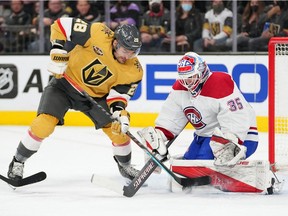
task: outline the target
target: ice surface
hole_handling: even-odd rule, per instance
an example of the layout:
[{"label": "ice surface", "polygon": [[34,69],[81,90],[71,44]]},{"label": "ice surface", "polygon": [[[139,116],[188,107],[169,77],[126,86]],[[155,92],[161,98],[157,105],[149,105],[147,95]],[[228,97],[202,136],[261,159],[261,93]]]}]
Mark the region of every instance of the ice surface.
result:
[{"label": "ice surface", "polygon": [[[194,187],[190,193],[179,192],[173,193],[169,191],[168,183],[168,176],[164,171],[160,175],[154,174],[147,180],[148,186],[142,188],[131,198],[124,197],[112,191],[91,184],[90,180],[93,173],[106,177],[124,184],[124,180],[120,176],[116,164],[113,159],[110,141],[101,130],[95,131],[93,127],[71,127],[64,126],[56,128],[55,132],[44,141],[39,151],[28,160],[25,165],[25,176],[44,170],[48,174],[45,181],[13,190],[4,182],[0,181],[0,216],[89,216],[96,215],[100,216],[107,215],[123,216],[162,215],[180,216],[189,215],[200,216],[217,215],[221,216],[270,215],[286,214],[288,207],[288,199],[287,172],[278,173],[278,178],[287,180],[281,193],[272,195],[254,194],[225,193],[208,186]],[[8,166],[16,150],[19,141],[29,127],[23,126],[0,126],[0,135],[1,139],[0,150],[0,173],[5,176]],[[175,155],[183,153],[191,141],[193,130],[185,130],[177,139],[170,149],[170,154]],[[261,133],[258,151],[250,159],[267,159],[267,134]],[[138,168],[142,168],[144,155],[142,150],[136,144],[132,144],[133,152],[133,163]],[[131,128],[130,132],[136,135],[137,128]]]}]

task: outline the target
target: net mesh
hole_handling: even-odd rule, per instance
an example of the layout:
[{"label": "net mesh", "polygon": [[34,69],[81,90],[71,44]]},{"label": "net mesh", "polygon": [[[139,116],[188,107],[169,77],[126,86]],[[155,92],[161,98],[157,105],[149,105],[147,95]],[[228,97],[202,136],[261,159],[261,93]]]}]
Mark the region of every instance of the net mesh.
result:
[{"label": "net mesh", "polygon": [[275,145],[274,143],[275,151],[275,165],[278,170],[288,169],[288,43],[279,43],[275,45],[275,72],[274,70],[275,78]]}]

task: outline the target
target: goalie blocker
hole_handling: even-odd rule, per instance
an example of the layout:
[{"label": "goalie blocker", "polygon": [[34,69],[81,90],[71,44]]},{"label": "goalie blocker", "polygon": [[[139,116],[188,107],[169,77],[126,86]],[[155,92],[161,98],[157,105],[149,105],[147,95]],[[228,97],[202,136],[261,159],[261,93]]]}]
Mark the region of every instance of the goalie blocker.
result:
[{"label": "goalie blocker", "polygon": [[[171,165],[171,170],[176,174],[190,178],[193,178],[203,176],[211,176],[211,185],[220,190],[226,192],[239,192],[262,193],[270,194],[278,192],[282,189],[283,181],[281,183],[275,175],[270,169],[270,165],[268,161],[260,160],[247,160],[239,161],[234,167],[220,166],[214,166],[213,160],[183,160],[178,158],[172,157],[169,161]],[[179,185],[173,183],[173,180],[170,180],[170,188],[172,192],[176,192],[183,189],[179,187]]]}]

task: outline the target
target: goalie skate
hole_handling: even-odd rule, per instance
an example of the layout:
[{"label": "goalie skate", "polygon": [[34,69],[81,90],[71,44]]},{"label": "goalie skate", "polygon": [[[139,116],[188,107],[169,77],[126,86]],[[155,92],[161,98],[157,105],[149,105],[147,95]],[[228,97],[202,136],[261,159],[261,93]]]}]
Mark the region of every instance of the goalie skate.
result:
[{"label": "goalie skate", "polygon": [[267,194],[269,195],[277,193],[280,193],[281,192],[284,185],[284,179],[280,182],[276,176],[274,172],[273,175],[275,176],[271,178],[271,187],[267,188]]}]

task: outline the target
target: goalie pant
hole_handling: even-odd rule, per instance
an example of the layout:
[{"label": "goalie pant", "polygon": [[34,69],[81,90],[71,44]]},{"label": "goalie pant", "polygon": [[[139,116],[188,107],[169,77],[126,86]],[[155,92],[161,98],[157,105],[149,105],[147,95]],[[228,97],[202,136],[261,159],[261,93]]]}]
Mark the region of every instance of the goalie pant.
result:
[{"label": "goalie pant", "polygon": [[246,160],[238,162],[234,167],[217,167],[213,165],[214,160],[184,160],[172,158],[171,157],[170,162],[172,171],[182,176],[194,178],[194,177],[207,176],[211,176],[211,185],[220,190],[226,192],[242,192],[259,193],[266,192],[267,188],[271,187],[271,183],[272,173],[270,170],[270,166],[268,161],[258,160],[252,160],[250,161]]}]

